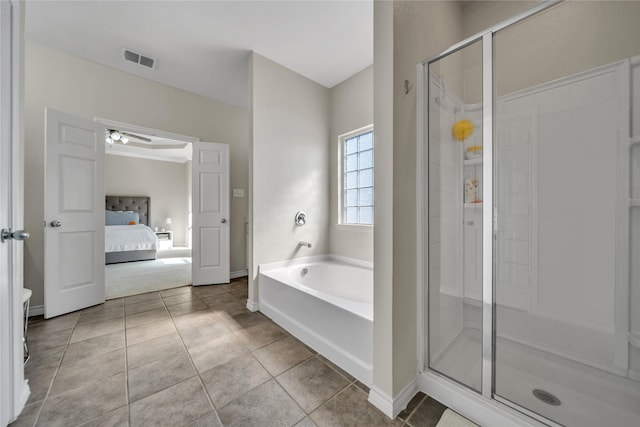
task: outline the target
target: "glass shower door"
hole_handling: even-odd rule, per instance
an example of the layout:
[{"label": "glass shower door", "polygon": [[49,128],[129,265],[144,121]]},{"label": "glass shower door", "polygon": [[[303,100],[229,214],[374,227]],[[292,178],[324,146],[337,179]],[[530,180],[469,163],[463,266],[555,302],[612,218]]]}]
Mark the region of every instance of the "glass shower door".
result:
[{"label": "glass shower door", "polygon": [[429,214],[428,251],[428,367],[477,391],[481,391],[482,362],[482,114],[482,41],[478,41],[429,64],[427,80],[428,92],[428,210]]},{"label": "glass shower door", "polygon": [[566,2],[499,31],[494,34],[494,184],[495,216],[494,279],[495,317],[494,388],[495,398],[526,412],[569,426],[640,426],[640,260],[638,256],[640,224],[640,178],[640,129],[638,115],[640,100],[640,50],[640,4],[636,2]]}]

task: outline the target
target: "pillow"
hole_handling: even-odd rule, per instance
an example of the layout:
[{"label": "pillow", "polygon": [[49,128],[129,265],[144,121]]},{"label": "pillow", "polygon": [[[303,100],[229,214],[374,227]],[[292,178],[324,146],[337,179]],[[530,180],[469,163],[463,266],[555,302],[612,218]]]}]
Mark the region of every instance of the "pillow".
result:
[{"label": "pillow", "polygon": [[139,215],[137,212],[129,211],[125,212],[121,211],[113,211],[105,210],[105,225],[128,225],[132,222],[138,225],[139,221]]}]

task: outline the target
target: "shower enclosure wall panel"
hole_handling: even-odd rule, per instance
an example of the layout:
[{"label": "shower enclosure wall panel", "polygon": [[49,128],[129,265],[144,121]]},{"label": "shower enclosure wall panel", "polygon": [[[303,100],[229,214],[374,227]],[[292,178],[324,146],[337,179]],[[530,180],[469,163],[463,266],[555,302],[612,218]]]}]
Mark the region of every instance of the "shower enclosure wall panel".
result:
[{"label": "shower enclosure wall panel", "polygon": [[[607,333],[614,333],[614,291],[616,274],[616,222],[620,211],[626,209],[616,201],[616,188],[623,182],[617,182],[618,156],[619,136],[622,132],[619,118],[629,108],[621,106],[622,93],[619,84],[622,78],[622,63],[603,68],[499,98],[497,108],[496,165],[497,231],[497,303],[502,306],[527,310],[536,315]],[[584,104],[579,94],[584,92],[601,94],[600,99],[592,98]],[[589,298],[588,304],[574,304],[576,296],[581,294]],[[583,244],[566,246],[579,238]]]},{"label": "shower enclosure wall panel", "polygon": [[[631,229],[630,240],[631,260],[640,260],[640,56],[631,59],[631,101],[632,105],[630,149],[631,164],[630,215],[630,225]],[[631,310],[629,341],[629,377],[640,382],[640,309]],[[640,307],[640,263],[631,263],[630,276],[630,297],[631,307]]]},{"label": "shower enclosure wall panel", "polygon": [[[496,303],[495,394],[566,425],[602,425],[613,416],[612,406],[619,406],[616,415],[621,422],[629,422],[635,415],[630,407],[616,402],[634,402],[634,393],[613,374],[625,375],[624,355],[616,344],[617,336],[626,336],[627,330],[623,322],[616,323],[616,298],[625,286],[625,274],[618,266],[629,254],[618,245],[628,231],[623,216],[628,207],[619,199],[620,189],[625,188],[624,176],[628,176],[623,155],[624,117],[628,117],[629,106],[625,96],[623,61],[497,98],[496,112],[495,157],[496,237],[495,277]],[[561,398],[562,407],[553,408],[537,399],[531,392],[535,389],[546,390]],[[597,390],[606,385],[610,392],[607,401],[598,396]],[[570,410],[566,408],[590,408],[593,412]]]}]

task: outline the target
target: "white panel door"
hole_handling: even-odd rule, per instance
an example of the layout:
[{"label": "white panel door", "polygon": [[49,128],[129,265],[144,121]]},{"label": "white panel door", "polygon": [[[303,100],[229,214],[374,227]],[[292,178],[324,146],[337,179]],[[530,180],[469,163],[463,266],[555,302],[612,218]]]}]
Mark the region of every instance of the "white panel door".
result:
[{"label": "white panel door", "polygon": [[104,302],[105,298],[104,265],[105,261],[104,244],[104,147],[105,127],[101,124],[47,108],[46,117],[45,145],[46,149],[44,210],[45,232],[45,319]]},{"label": "white panel door", "polygon": [[0,244],[0,426],[5,426],[19,415],[29,395],[29,387],[24,379],[23,371],[22,326],[22,298],[23,278],[22,273],[23,243],[15,240],[22,240],[27,236],[20,229],[23,218],[22,212],[23,194],[22,186],[23,168],[22,156],[23,144],[23,124],[21,110],[23,99],[22,93],[23,15],[23,6],[18,2],[2,0],[0,4],[0,228],[4,232]]},{"label": "white panel door", "polygon": [[192,214],[193,221],[192,236],[193,243],[192,266],[192,285],[200,285],[230,283],[230,245],[229,208],[229,148],[227,144],[200,142],[193,142],[192,177],[193,187]]}]

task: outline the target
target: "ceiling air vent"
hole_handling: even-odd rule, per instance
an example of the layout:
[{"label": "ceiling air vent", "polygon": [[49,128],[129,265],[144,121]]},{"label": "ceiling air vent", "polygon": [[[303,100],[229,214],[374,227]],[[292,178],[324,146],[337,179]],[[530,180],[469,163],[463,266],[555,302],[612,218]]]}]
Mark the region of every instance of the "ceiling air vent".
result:
[{"label": "ceiling air vent", "polygon": [[156,60],[154,59],[126,49],[123,49],[123,58],[124,60],[138,64],[147,68],[154,69],[155,67]]}]

